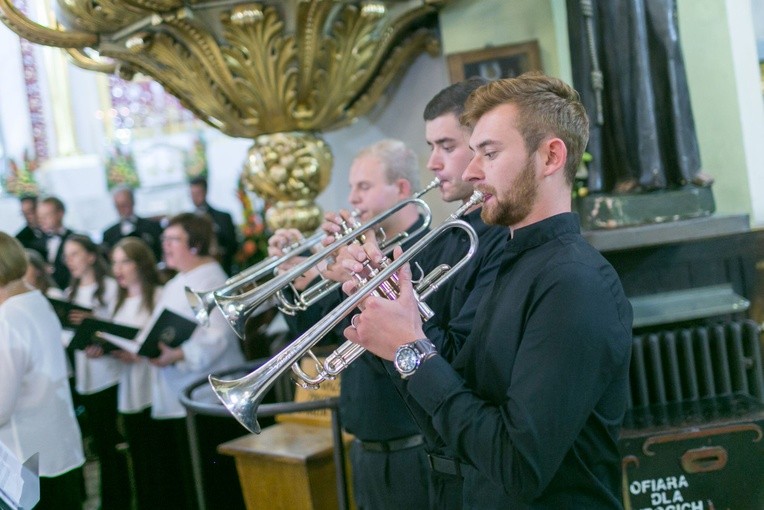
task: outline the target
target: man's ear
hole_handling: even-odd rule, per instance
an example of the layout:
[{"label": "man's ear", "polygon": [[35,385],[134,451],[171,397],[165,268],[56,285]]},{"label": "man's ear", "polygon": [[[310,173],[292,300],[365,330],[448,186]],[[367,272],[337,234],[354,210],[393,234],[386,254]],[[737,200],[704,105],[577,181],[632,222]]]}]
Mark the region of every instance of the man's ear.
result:
[{"label": "man's ear", "polygon": [[411,183],[407,179],[399,178],[396,182],[398,189],[399,195],[402,197],[408,197],[412,195]]},{"label": "man's ear", "polygon": [[543,172],[544,177],[549,176],[560,170],[564,169],[567,158],[567,148],[564,142],[559,138],[550,138],[542,142],[538,152],[541,157],[541,161],[544,167]]}]

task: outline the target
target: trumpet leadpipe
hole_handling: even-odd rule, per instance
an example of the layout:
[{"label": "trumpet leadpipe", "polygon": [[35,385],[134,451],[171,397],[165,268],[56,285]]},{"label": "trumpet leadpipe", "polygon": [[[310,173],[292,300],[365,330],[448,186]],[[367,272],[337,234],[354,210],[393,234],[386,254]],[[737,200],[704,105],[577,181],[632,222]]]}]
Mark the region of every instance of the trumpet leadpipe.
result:
[{"label": "trumpet leadpipe", "polygon": [[[220,380],[210,376],[210,384],[220,400],[238,421],[251,432],[259,433],[260,429],[256,415],[258,407],[264,396],[280,376],[299,362],[329,331],[335,327],[356,308],[361,301],[367,298],[370,292],[378,288],[444,231],[451,228],[462,228],[470,238],[470,248],[467,253],[443,278],[447,278],[463,267],[475,253],[478,243],[477,235],[470,225],[461,220],[449,220],[424,236],[415,244],[372,277],[364,286],[337,306],[279,353],[250,374],[233,381]],[[348,364],[358,357],[365,350],[359,346],[350,346],[333,360],[332,371]],[[319,375],[317,384],[336,375],[326,373]],[[307,378],[304,383],[310,384],[313,379]]]},{"label": "trumpet leadpipe", "polygon": [[222,292],[214,292],[214,301],[238,336],[242,338],[244,334],[244,326],[249,315],[262,304],[270,299],[296,279],[325,259],[338,249],[353,242],[359,236],[377,227],[380,222],[404,207],[411,205],[415,205],[424,211],[423,229],[430,225],[431,217],[431,212],[428,205],[421,199],[410,198],[397,203],[394,207],[379,214],[354,230],[352,236],[342,236],[318,252],[308,257],[288,270],[274,277],[255,288],[234,296],[228,295]]},{"label": "trumpet leadpipe", "polygon": [[[445,230],[452,227],[462,228],[467,234],[470,240],[470,248],[467,253],[453,268],[447,264],[442,264],[436,267],[419,282],[414,290],[420,314],[423,321],[429,320],[434,314],[425,301],[472,258],[478,246],[478,237],[474,230],[465,222],[458,219],[469,211],[473,207],[483,202],[485,196],[482,192],[475,190],[469,199],[461,206],[439,227],[431,232],[408,249],[418,252],[422,250],[422,245],[428,245]],[[317,388],[323,380],[333,379],[343,370],[366,350],[359,345],[346,341],[326,358],[316,377],[310,377],[302,371],[297,363],[291,367],[305,388]],[[394,271],[386,285],[391,283],[396,287],[395,292],[387,294],[393,299],[398,296],[397,275]],[[391,264],[387,258],[383,263],[386,267]]]}]

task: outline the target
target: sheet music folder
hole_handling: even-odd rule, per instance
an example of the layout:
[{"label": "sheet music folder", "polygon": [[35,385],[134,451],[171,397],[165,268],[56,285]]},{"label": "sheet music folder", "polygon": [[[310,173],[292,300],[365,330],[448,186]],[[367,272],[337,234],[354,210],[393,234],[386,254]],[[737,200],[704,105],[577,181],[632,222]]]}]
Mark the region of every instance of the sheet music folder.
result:
[{"label": "sheet music folder", "polygon": [[[110,346],[105,352],[119,349],[150,358],[155,358],[160,355],[159,342],[163,342],[171,347],[177,347],[188,339],[197,327],[197,322],[165,309],[158,317],[151,327],[142,344],[134,340],[139,330],[128,326],[89,318],[85,320],[103,324],[103,328],[96,327],[92,330],[95,334],[96,340]],[[76,335],[70,344],[70,349],[75,343]],[[85,348],[76,346],[73,348]]]},{"label": "sheet music folder", "polygon": [[189,319],[165,308],[154,323],[137,353],[148,358],[157,358],[160,354],[159,341],[173,348],[177,347],[187,340],[192,335],[198,324],[196,321]]},{"label": "sheet music folder", "polygon": [[74,310],[86,312],[92,312],[92,309],[79,305],[63,300],[50,297],[47,297],[60,321],[64,329],[77,329],[77,325],[71,323],[68,318],[69,312]]},{"label": "sheet music folder", "polygon": [[39,453],[34,454],[22,464],[15,456],[11,450],[0,442],[0,510],[30,510],[38,503],[40,498],[39,475]]},{"label": "sheet music folder", "polygon": [[82,350],[91,345],[97,345],[101,347],[105,353],[122,348],[122,346],[116,345],[103,335],[105,333],[127,340],[131,340],[135,338],[139,332],[139,328],[125,325],[91,317],[85,318],[77,329],[74,336],[68,346],[68,350]]}]

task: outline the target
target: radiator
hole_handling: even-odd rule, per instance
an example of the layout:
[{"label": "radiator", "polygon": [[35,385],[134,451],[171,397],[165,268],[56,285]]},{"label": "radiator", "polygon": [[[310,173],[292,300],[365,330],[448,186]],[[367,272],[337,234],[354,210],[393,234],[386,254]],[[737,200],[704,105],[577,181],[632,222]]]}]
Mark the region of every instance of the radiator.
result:
[{"label": "radiator", "polygon": [[634,336],[630,374],[629,402],[618,444],[621,456],[622,499],[625,510],[697,508],[705,509],[764,510],[764,391],[759,324],[749,320],[730,320],[701,326],[676,327],[653,332],[639,332]]},{"label": "radiator", "polygon": [[666,404],[737,395],[747,395],[764,402],[764,380],[758,324],[750,320],[739,320],[704,326],[661,331],[635,336],[633,341],[628,402],[629,408]]}]

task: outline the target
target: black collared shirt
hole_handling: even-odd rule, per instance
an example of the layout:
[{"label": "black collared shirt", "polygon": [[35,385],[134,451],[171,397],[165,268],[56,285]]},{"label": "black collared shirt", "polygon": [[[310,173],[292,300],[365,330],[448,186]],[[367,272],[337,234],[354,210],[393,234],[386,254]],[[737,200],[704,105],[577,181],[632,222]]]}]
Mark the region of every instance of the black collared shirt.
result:
[{"label": "black collared shirt", "polygon": [[[412,420],[404,403],[378,357],[366,352],[340,374],[340,410],[343,427],[359,439],[365,441],[386,441],[420,433],[419,429]],[[286,318],[292,334],[295,338],[335,308],[346,296],[339,290],[306,310],[293,317]],[[342,344],[345,340],[343,335],[344,329],[350,325],[350,314],[321,341],[322,346]],[[424,230],[418,234],[407,238],[402,247],[406,249],[418,241],[427,231]],[[421,215],[406,232],[412,233],[424,224]],[[429,270],[429,262],[420,264],[425,270]]]},{"label": "black collared shirt", "polygon": [[436,356],[424,363],[408,382],[407,391],[429,415],[434,428],[465,465],[464,470],[464,508],[597,508],[621,508],[617,439],[625,408],[631,340],[632,312],[617,275],[608,262],[580,235],[577,215],[567,212],[515,231],[507,245],[493,288],[483,297],[475,318],[473,331],[451,366],[445,359]]},{"label": "black collared shirt", "polygon": [[[434,317],[423,324],[424,333],[436,346],[440,355],[450,360],[458,353],[472,329],[473,321],[480,299],[493,283],[501,258],[504,246],[508,238],[509,230],[505,227],[487,225],[480,219],[481,207],[461,218],[476,232],[479,241],[476,251],[468,263],[427,299],[427,303],[435,312]],[[431,267],[444,263],[453,268],[467,253],[469,246],[469,237],[463,230],[452,228],[443,233],[434,244],[422,251],[418,259],[427,261],[427,265]]]}]

